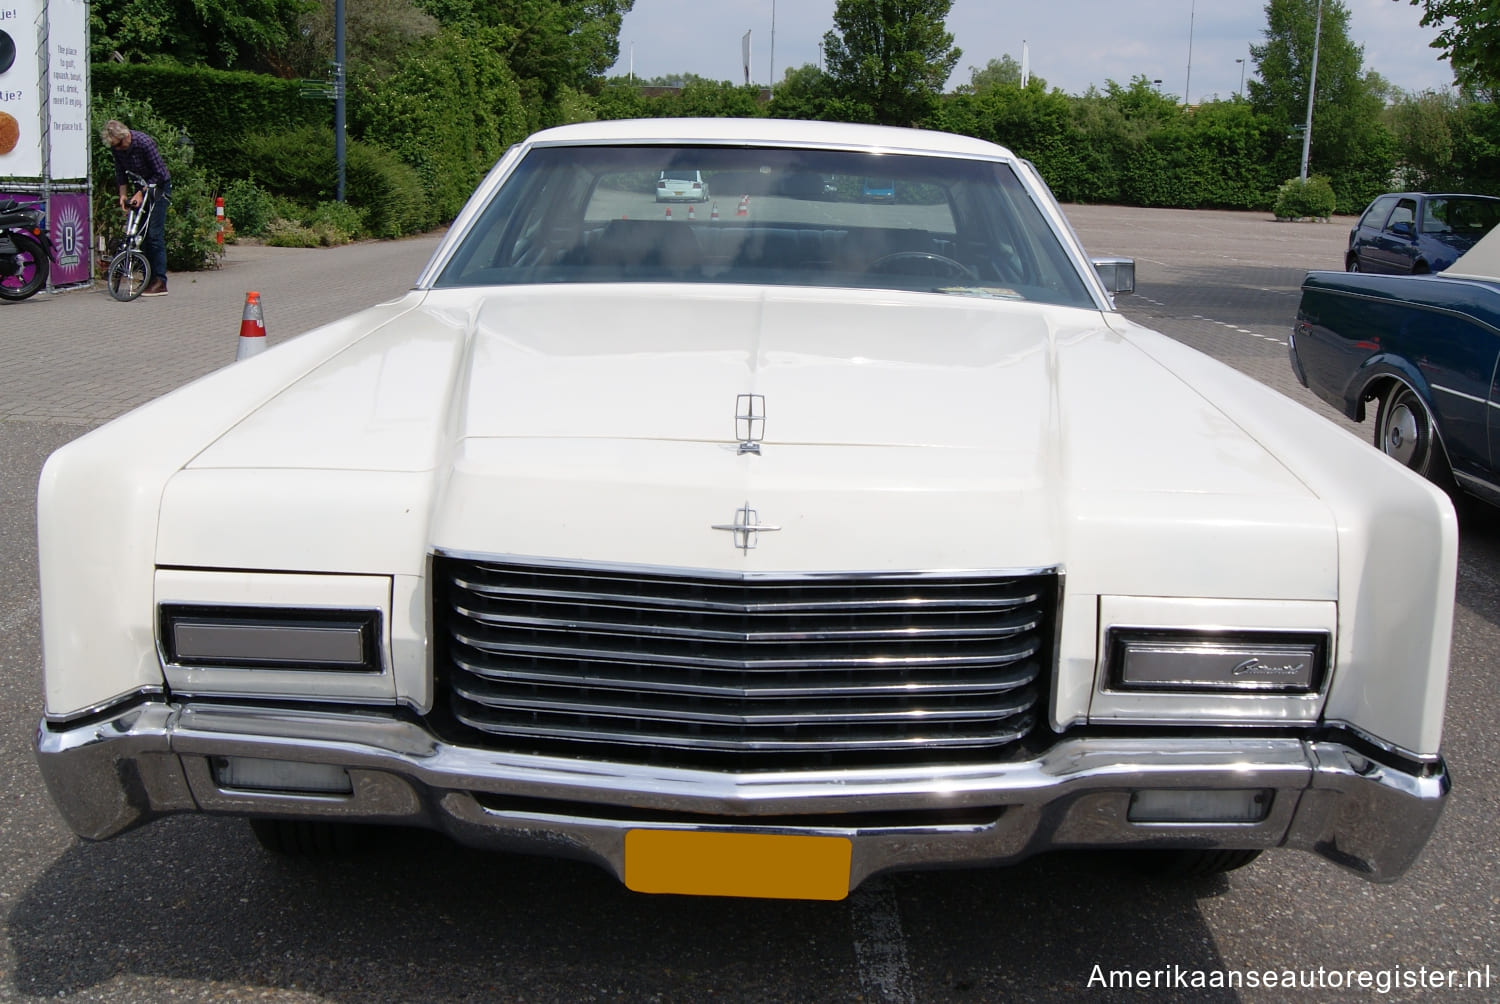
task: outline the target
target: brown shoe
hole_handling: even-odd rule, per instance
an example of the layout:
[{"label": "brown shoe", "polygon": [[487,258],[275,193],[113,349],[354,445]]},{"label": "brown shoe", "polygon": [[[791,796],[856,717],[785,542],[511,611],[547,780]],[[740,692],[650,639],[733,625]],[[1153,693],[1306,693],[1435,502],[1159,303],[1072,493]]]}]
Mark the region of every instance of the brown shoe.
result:
[{"label": "brown shoe", "polygon": [[163,296],[168,294],[167,284],[161,277],[153,277],[142,292],[141,296]]}]

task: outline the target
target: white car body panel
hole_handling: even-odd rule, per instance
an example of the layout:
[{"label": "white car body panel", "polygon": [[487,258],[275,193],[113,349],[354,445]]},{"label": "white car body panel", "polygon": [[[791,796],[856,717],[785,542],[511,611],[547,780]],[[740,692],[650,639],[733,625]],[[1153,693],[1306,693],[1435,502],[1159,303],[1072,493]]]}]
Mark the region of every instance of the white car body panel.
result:
[{"label": "white car body panel", "polygon": [[[424,717],[436,708],[433,565],[453,558],[701,575],[717,581],[948,573],[1046,577],[1058,587],[1042,724],[1102,790],[1077,812],[1117,816],[1110,840],[1136,840],[1104,748],[1070,728],[1137,729],[1125,743],[1140,778],[1167,788],[1235,786],[1236,747],[1260,757],[1242,784],[1281,792],[1263,827],[1232,846],[1302,846],[1387,879],[1414,860],[1448,789],[1439,754],[1456,569],[1456,520],[1442,493],[1286,397],[1116,313],[1064,216],[1028,164],[1014,170],[1077,274],[1078,306],[931,291],[700,282],[600,282],[444,287],[437,281],[482,207],[531,149],[570,144],[745,143],[745,123],[599,123],[544,132],[506,155],[480,187],[411,293],[205,377],[62,447],[44,467],[38,501],[45,662],[44,767],[100,740],[85,723],[122,701],[145,699],[141,743],[169,733],[183,773],[152,788],[150,809],[100,799],[66,810],[79,833],[105,837],[154,815],[197,807],[251,813],[273,802],[215,788],[210,765],[221,737],[267,717],[272,731],[225,740],[228,748],[275,760],[294,746],[323,763],[375,735],[347,764],[360,819],[434,821],[415,787],[455,792],[442,808],[472,834],[500,811],[465,803],[459,789],[722,813],[825,811],[856,788],[872,808],[924,807],[954,784],[998,805],[1021,806],[1040,771],[1071,798],[1044,758],[990,768],[801,777],[601,766],[448,746],[402,719],[341,718],[311,705],[357,704]],[[159,638],[158,603],[380,610],[378,673],[167,666]],[[1140,692],[1119,686],[1107,661],[1113,630],[1309,634],[1328,639],[1329,666],[1303,691]],[[755,142],[1011,162],[1009,153],[977,140],[904,130],[757,121]],[[1419,788],[1422,820],[1374,849],[1338,858],[1331,833],[1350,834]],[[1415,768],[1361,784],[1363,754],[1320,738],[1326,727]],[[593,820],[567,837],[622,872],[614,824]],[[749,394],[764,400],[765,433],[752,451],[740,443],[736,410]],[[966,849],[943,860],[1011,860],[1042,837],[1009,848]],[[1152,754],[1149,742],[1222,727],[1224,735]],[[233,715],[222,702],[286,700],[290,710]],[[742,506],[761,522],[754,535],[733,530]],[[1206,847],[1219,838],[1212,828],[1174,833]],[[270,808],[334,814],[309,802]],[[882,865],[854,865],[851,882]]]}]

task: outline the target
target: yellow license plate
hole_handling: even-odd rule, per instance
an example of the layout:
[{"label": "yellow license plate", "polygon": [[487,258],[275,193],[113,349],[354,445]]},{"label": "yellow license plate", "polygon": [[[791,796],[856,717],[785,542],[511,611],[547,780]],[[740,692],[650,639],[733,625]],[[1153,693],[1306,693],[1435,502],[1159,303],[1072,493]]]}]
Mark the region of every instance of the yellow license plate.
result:
[{"label": "yellow license plate", "polygon": [[852,843],[844,837],[638,829],[625,834],[625,885],[634,892],[786,899],[839,900],[848,897]]}]

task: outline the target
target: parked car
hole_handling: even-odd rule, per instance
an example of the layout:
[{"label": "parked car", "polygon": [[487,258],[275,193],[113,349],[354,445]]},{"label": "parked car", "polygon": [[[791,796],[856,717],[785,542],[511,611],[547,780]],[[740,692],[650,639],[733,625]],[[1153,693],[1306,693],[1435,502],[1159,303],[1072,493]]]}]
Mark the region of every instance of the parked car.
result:
[{"label": "parked car", "polygon": [[865,178],[862,183],[861,194],[862,198],[868,201],[876,201],[889,202],[895,200],[895,180],[891,178]]},{"label": "parked car", "polygon": [[1430,277],[1349,275],[1335,272],[1312,272],[1306,277],[1290,345],[1292,370],[1303,385],[1357,422],[1374,414],[1374,444],[1389,456],[1445,488],[1457,488],[1500,505],[1500,383],[1496,383],[1500,351],[1500,231],[1492,231],[1447,270]]},{"label": "parked car", "polygon": [[660,172],[656,187],[656,200],[660,202],[681,201],[706,202],[709,197],[709,192],[700,172],[696,170],[668,169]]},{"label": "parked car", "polygon": [[1345,260],[1345,271],[1384,274],[1428,274],[1446,269],[1500,221],[1500,197],[1459,194],[1394,193],[1380,196],[1370,203],[1351,232]]},{"label": "parked car", "polygon": [[[214,373],[64,445],[45,465],[37,495],[46,700],[36,744],[50,794],[76,833],[101,840],[173,812],[242,815],[271,850],[319,852],[369,823],[432,826],[467,844],[588,859],[643,892],[833,899],[889,869],[1009,864],[1050,848],[1136,849],[1189,875],[1240,867],[1266,848],[1301,848],[1378,882],[1402,875],[1434,829],[1450,785],[1440,742],[1456,570],[1456,520],[1444,494],[1279,393],[1121,315],[1060,208],[1032,166],[997,145],[936,132],[824,123],[667,119],[586,123],[541,132],[510,150],[478,189],[409,293]],[[637,182],[689,156],[747,208],[718,220],[658,217]],[[887,177],[925,196],[872,219],[866,205],[821,194],[828,177]]]}]

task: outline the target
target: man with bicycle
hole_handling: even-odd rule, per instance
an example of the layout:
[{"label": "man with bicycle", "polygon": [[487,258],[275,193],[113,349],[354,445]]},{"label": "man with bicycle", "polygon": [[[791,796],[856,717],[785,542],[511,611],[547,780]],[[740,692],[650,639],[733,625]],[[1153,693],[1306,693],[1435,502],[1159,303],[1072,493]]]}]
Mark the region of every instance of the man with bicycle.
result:
[{"label": "man with bicycle", "polygon": [[100,134],[113,155],[116,183],[119,189],[121,210],[126,212],[129,206],[139,205],[143,192],[130,193],[127,178],[130,173],[138,175],[157,188],[157,198],[151,212],[143,247],[152,267],[152,276],[141,296],[160,296],[167,295],[165,229],[165,215],[171,192],[170,174],[153,139],[144,133],[130,129],[117,120],[109,120]]}]

